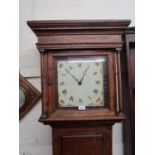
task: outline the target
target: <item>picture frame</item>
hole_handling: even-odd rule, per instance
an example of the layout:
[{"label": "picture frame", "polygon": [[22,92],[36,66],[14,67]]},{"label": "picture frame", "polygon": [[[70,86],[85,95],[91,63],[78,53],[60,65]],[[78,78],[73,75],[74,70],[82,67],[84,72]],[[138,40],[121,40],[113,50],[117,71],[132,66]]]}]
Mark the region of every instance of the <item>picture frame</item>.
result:
[{"label": "picture frame", "polygon": [[19,119],[23,118],[32,108],[39,100],[41,97],[41,93],[29,82],[20,74],[19,75]]}]

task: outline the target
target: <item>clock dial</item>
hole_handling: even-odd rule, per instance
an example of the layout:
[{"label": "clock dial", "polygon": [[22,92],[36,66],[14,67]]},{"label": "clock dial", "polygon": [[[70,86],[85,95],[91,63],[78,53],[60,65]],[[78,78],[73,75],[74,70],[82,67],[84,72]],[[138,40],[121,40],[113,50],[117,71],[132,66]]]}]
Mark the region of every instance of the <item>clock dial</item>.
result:
[{"label": "clock dial", "polygon": [[104,98],[103,79],[104,75],[103,74],[103,70],[104,62],[106,61],[105,57],[97,57],[89,58],[91,57],[87,58],[76,58],[60,60],[57,61],[58,83],[58,97],[59,107],[75,107],[83,105],[84,106],[104,106]]}]

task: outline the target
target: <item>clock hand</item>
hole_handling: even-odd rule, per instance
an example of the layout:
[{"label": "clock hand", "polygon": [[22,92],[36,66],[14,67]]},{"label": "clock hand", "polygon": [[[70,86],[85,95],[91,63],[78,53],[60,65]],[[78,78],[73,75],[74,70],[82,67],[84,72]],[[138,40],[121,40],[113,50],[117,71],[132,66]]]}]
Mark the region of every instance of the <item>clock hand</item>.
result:
[{"label": "clock hand", "polygon": [[78,83],[79,83],[79,80],[67,69],[65,69],[67,73],[71,75],[74,80]]},{"label": "clock hand", "polygon": [[83,75],[79,82],[79,85],[81,85],[84,78],[87,74],[87,72],[90,66],[89,65],[83,73]]}]

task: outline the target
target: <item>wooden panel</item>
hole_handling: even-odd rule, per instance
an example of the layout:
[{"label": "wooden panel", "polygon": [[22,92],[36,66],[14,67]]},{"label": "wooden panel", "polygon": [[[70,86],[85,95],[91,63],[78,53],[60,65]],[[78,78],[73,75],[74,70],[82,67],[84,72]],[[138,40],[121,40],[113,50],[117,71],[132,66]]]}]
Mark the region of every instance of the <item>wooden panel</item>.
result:
[{"label": "wooden panel", "polygon": [[42,96],[42,116],[40,117],[45,118],[47,117],[48,109],[47,110],[48,105],[47,107],[48,101],[47,103],[48,98],[47,93],[47,76],[46,78],[47,72],[47,62],[46,64],[47,60],[47,54],[45,53],[46,54],[41,54],[40,58],[41,66],[41,82]]},{"label": "wooden panel", "polygon": [[131,21],[129,20],[46,20],[38,21],[28,21],[27,24],[34,30],[47,30],[45,29],[52,30],[66,30],[81,29],[79,30],[86,29],[102,29],[115,28],[120,29],[120,28],[124,29],[128,26]]},{"label": "wooden panel", "polygon": [[131,132],[132,148],[132,155],[136,154],[135,153],[135,42],[134,35],[135,37],[134,31],[132,35],[130,34],[126,36],[127,42],[126,41],[127,47],[127,55],[128,71],[129,88],[130,103],[129,108],[130,106],[130,114],[131,128]]},{"label": "wooden panel", "polygon": [[130,20],[63,20],[59,21],[57,20],[53,20],[51,21],[28,21],[27,23],[35,33],[38,36],[47,36],[55,34],[58,35],[67,34],[65,35],[74,34],[103,34],[101,35],[110,34],[117,34],[121,35],[123,29],[124,31],[129,24],[130,22]]},{"label": "wooden panel", "polygon": [[53,151],[54,155],[112,155],[112,125],[99,126],[95,125],[94,126],[90,125],[92,126],[78,127],[67,127],[53,128]]},{"label": "wooden panel", "polygon": [[129,45],[128,61],[128,69],[130,73],[130,83],[131,87],[133,87],[134,89],[135,83],[135,43],[134,42],[130,42]]},{"label": "wooden panel", "polygon": [[127,65],[126,70],[127,73],[125,74],[127,75],[126,84],[124,84],[124,93],[126,93],[126,100],[124,108],[124,112],[127,117],[127,118],[124,122],[124,151],[125,155],[134,155],[135,153],[135,28],[133,27],[131,28],[129,28],[126,32],[125,38],[126,44],[126,65]]},{"label": "wooden panel", "polygon": [[57,43],[61,44],[70,43],[68,44],[77,43],[75,44],[80,43],[82,44],[87,43],[119,43],[123,40],[121,40],[121,36],[119,35],[63,35],[59,36],[58,34],[57,36],[51,35],[53,36],[39,36],[38,43],[45,44],[59,44]]},{"label": "wooden panel", "polygon": [[104,140],[103,135],[78,135],[74,136],[63,136],[62,139],[62,145],[63,155],[104,155],[104,150],[103,146]]}]

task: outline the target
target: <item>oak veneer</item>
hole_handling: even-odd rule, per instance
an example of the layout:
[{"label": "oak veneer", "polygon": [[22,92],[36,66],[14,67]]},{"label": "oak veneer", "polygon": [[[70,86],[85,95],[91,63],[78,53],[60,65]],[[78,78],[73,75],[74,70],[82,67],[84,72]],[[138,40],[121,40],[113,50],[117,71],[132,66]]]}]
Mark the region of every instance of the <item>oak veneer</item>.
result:
[{"label": "oak veneer", "polygon": [[[123,42],[123,34],[130,22],[130,20],[85,20],[81,21],[75,20],[77,21],[28,21],[28,24],[35,34],[37,35],[38,41],[36,45],[40,53],[41,63],[42,94],[43,95],[42,102],[42,115],[39,121],[49,125],[53,128],[53,154],[56,155],[112,155],[112,125],[117,122],[119,122],[125,118],[123,112],[122,93],[121,72],[120,53],[122,52]],[[57,108],[57,96],[58,98],[57,88],[56,67],[55,63],[57,59],[70,56],[77,56],[81,57],[86,56],[101,56],[106,54],[108,58],[108,78],[109,82],[107,88],[109,93],[108,102],[108,108],[97,108],[87,109],[84,111],[78,111],[78,109],[72,108],[69,109]]]}]

